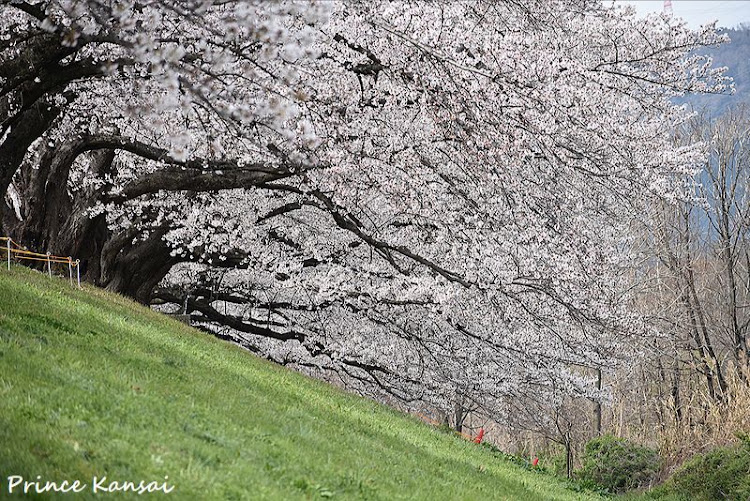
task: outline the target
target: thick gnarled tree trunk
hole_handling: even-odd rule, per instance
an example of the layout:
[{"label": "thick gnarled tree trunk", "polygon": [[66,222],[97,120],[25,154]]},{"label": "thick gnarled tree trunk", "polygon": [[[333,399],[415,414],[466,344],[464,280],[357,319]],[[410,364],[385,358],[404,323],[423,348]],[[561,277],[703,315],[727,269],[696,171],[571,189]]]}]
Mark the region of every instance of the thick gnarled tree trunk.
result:
[{"label": "thick gnarled tree trunk", "polygon": [[[91,216],[88,211],[102,198],[108,188],[107,184],[91,183],[71,189],[68,185],[69,171],[83,146],[79,140],[45,150],[38,163],[24,165],[16,179],[15,186],[20,206],[7,211],[6,225],[12,238],[34,250],[72,257],[81,261],[82,277],[87,281],[135,299],[145,304],[150,301],[153,288],[163,279],[177,260],[170,255],[170,249],[163,240],[166,229],[154,231],[144,241],[137,232],[125,231],[114,233],[109,229],[104,215]],[[87,175],[92,178],[103,180],[114,172],[113,162],[115,154],[113,150],[98,150],[89,153]]]}]

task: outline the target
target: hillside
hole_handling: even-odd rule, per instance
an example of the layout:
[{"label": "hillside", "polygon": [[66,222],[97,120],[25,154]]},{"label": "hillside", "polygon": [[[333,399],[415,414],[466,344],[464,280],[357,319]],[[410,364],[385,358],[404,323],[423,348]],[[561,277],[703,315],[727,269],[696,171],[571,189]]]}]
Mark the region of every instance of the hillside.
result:
[{"label": "hillside", "polygon": [[185,499],[307,499],[321,497],[383,499],[589,499],[584,495],[566,490],[564,484],[548,476],[522,469],[493,455],[490,450],[437,431],[415,419],[269,363],[125,299],[93,288],[77,291],[64,281],[21,268],[0,272],[0,490],[7,496],[10,475],[44,481],[80,480],[85,486],[78,496],[93,498],[93,477],[105,488],[113,481],[154,482],[174,488],[170,497]]},{"label": "hillside", "polygon": [[721,32],[729,36],[730,42],[713,48],[700,50],[699,53],[710,55],[713,59],[713,65],[717,67],[727,66],[728,70],[727,74],[732,77],[735,89],[734,94],[703,95],[692,94],[676,102],[681,103],[687,103],[697,110],[705,110],[712,117],[717,117],[721,115],[731,107],[750,101],[750,27],[744,25],[734,29],[722,29]]}]

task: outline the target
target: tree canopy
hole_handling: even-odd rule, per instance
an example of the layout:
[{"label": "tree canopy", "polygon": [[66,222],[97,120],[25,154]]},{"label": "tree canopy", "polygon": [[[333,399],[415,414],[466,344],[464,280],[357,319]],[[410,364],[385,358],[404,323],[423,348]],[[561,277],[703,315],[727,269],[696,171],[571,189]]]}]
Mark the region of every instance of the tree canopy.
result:
[{"label": "tree canopy", "polygon": [[701,143],[679,145],[670,132],[690,116],[670,99],[688,92],[719,92],[727,82],[696,50],[722,41],[711,26],[696,32],[668,16],[636,17],[633,9],[609,8],[590,0],[471,1],[446,4],[210,1],[4,0],[0,5],[0,186],[5,195],[3,228],[23,243],[83,259],[86,279],[150,304],[167,304],[191,314],[197,325],[277,361],[331,374],[357,389],[447,408],[455,404],[501,415],[510,411],[509,396],[547,404],[571,395],[602,396],[583,369],[623,364],[647,329],[633,309],[626,273],[637,243],[628,231],[648,197],[683,197],[683,180],[703,159]]}]

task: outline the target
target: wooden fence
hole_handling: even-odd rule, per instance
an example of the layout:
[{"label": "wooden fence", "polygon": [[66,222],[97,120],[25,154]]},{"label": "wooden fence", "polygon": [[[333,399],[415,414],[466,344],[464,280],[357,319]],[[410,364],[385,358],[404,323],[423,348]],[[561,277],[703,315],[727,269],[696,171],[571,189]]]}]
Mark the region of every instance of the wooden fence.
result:
[{"label": "wooden fence", "polygon": [[0,237],[0,252],[4,252],[8,270],[10,270],[12,261],[18,261],[41,262],[45,264],[46,271],[51,278],[53,274],[53,264],[57,268],[67,268],[69,278],[71,285],[74,283],[74,275],[77,286],[80,287],[81,283],[80,276],[80,260],[74,260],[70,257],[56,256],[49,253],[44,254],[36,252],[30,251],[8,237]]}]

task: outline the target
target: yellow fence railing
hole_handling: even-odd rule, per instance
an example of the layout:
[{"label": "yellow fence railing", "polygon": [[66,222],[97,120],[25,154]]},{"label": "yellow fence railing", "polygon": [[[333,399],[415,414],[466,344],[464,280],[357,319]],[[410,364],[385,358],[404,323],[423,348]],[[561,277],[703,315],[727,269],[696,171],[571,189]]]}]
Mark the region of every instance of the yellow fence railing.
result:
[{"label": "yellow fence railing", "polygon": [[81,284],[80,275],[80,260],[74,260],[70,257],[56,256],[49,253],[44,254],[27,250],[9,237],[0,237],[0,253],[4,252],[8,270],[11,269],[11,260],[45,262],[47,273],[51,278],[52,272],[53,264],[58,264],[67,265],[69,280],[73,285],[74,275],[74,271],[77,284],[79,288]]}]

